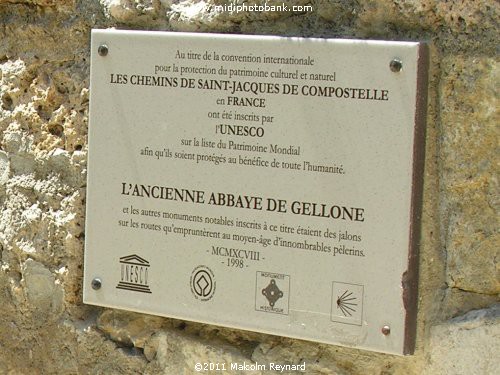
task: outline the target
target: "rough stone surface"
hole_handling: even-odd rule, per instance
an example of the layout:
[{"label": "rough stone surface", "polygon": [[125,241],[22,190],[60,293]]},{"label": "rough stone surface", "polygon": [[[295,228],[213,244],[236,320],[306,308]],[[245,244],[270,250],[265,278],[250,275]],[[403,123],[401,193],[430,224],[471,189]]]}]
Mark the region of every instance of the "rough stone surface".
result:
[{"label": "rough stone surface", "polygon": [[[274,362],[295,364],[307,361],[307,374],[490,374],[498,368],[498,306],[488,308],[499,300],[498,172],[499,168],[499,86],[498,52],[500,5],[497,1],[383,0],[287,0],[288,5],[313,5],[313,12],[281,13],[220,12],[213,6],[229,3],[221,0],[0,0],[0,373],[13,374],[192,374],[196,361],[264,363]],[[129,29],[194,31],[325,37],[352,37],[395,40],[429,40],[431,55],[422,223],[417,350],[413,357],[398,357],[248,332],[87,306],[82,303],[82,284],[89,86],[90,29],[109,27]],[[282,1],[268,0],[269,5]]]},{"label": "rough stone surface", "polygon": [[162,327],[164,319],[158,317],[146,315],[135,314],[124,311],[114,310],[105,310],[99,317],[97,323],[97,327],[114,341],[126,346],[134,347],[144,349],[145,343],[154,333]]},{"label": "rough stone surface", "polygon": [[442,142],[443,172],[442,176],[443,192],[446,198],[442,203],[443,207],[444,242],[448,255],[448,282],[450,286],[463,290],[487,294],[500,294],[500,266],[498,261],[500,256],[500,240],[498,215],[500,208],[498,177],[499,158],[498,147],[500,115],[497,110],[500,104],[498,89],[500,85],[500,70],[496,59],[480,56],[466,57],[459,55],[446,57],[441,64],[448,73],[442,82],[442,97],[446,100],[441,112],[441,118],[443,129]]},{"label": "rough stone surface", "polygon": [[[225,363],[229,372],[236,374],[243,374],[247,372],[238,370],[231,371],[229,367],[231,363],[238,363],[243,365],[245,362],[251,365],[252,361],[240,349],[226,343],[215,340],[206,341],[196,337],[171,331],[163,331],[155,334],[149,341],[145,350],[146,358],[154,359],[154,369],[152,365],[149,371],[154,371],[159,367],[164,374],[195,374],[200,372],[195,369],[196,363]],[[256,375],[262,374],[262,371],[254,371]]]},{"label": "rough stone surface", "polygon": [[500,350],[500,304],[496,304],[489,309],[471,311],[468,313],[436,326],[431,329],[429,359],[429,365],[424,373],[430,375],[437,374],[444,375],[467,374],[496,374],[500,368],[500,358],[498,354]]}]

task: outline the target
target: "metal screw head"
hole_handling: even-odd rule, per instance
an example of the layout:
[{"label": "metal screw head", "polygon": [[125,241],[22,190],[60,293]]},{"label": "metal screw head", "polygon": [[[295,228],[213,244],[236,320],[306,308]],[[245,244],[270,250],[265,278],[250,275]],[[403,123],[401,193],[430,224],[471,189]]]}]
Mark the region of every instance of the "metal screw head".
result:
[{"label": "metal screw head", "polygon": [[105,44],[103,44],[98,47],[98,54],[101,56],[105,56],[107,55],[109,50],[107,45]]},{"label": "metal screw head", "polygon": [[397,59],[392,59],[389,65],[392,72],[399,72],[402,70],[403,64],[401,60]]},{"label": "metal screw head", "polygon": [[91,283],[91,285],[94,290],[98,290],[102,287],[102,283],[101,279],[97,278],[94,278]]},{"label": "metal screw head", "polygon": [[389,335],[391,331],[390,326],[386,325],[384,327],[383,325],[381,332],[382,330],[382,332],[385,336]]}]

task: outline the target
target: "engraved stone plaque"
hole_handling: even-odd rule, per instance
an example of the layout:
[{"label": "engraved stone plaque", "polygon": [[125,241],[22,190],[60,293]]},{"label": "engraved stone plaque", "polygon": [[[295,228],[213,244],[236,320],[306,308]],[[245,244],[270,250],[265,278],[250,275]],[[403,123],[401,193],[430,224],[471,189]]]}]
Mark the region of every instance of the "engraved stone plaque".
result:
[{"label": "engraved stone plaque", "polygon": [[95,30],[92,34],[91,84],[84,295],[86,303],[389,353],[406,354],[413,353],[416,312],[417,258],[425,112],[426,48],[421,43],[353,40],[338,40],[204,34]]}]

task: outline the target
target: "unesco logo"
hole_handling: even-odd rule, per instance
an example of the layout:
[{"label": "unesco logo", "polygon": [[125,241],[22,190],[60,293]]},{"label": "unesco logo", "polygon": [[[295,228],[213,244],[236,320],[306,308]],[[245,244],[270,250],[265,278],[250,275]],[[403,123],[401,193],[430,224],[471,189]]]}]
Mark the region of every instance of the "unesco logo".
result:
[{"label": "unesco logo", "polygon": [[148,283],[149,271],[150,263],[143,258],[135,254],[126,256],[120,258],[121,276],[120,281],[116,287],[117,289],[121,289],[138,292],[147,293],[152,293]]},{"label": "unesco logo", "polygon": [[190,279],[190,285],[191,291],[195,298],[201,301],[206,301],[211,300],[215,292],[216,286],[214,275],[211,269],[204,265],[200,265],[195,268],[192,272]]}]

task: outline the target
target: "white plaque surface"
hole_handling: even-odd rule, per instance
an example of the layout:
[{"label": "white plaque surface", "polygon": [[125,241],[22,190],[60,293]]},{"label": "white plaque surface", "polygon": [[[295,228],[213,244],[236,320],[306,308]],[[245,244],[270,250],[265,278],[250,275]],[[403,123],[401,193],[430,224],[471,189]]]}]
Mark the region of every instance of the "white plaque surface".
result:
[{"label": "white plaque surface", "polygon": [[92,33],[91,88],[84,295],[86,303],[396,354],[413,352],[416,306],[416,241],[418,222],[425,94],[425,47],[415,42],[388,42],[97,30]]}]

